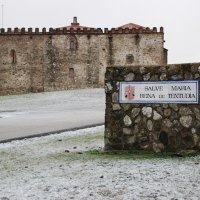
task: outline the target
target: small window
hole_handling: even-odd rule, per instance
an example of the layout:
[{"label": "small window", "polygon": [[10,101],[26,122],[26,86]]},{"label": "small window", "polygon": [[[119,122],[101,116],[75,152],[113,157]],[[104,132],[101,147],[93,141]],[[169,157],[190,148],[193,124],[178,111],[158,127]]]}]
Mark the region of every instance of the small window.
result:
[{"label": "small window", "polygon": [[10,53],[11,57],[11,61],[12,63],[16,63],[16,53],[14,49],[12,49]]},{"label": "small window", "polygon": [[127,56],[126,54],[126,62],[129,63],[133,63],[134,59],[133,55],[132,54],[128,54]]},{"label": "small window", "polygon": [[74,41],[70,41],[70,49],[74,49]]},{"label": "small window", "polygon": [[70,78],[74,78],[74,68],[69,68],[69,76]]}]

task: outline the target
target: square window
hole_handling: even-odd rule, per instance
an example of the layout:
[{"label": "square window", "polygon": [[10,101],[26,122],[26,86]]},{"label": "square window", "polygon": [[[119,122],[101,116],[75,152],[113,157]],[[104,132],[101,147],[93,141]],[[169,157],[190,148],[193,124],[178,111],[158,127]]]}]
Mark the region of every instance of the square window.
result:
[{"label": "square window", "polygon": [[126,54],[126,59],[127,63],[133,63],[134,59],[134,58],[132,54],[128,54],[127,56]]}]

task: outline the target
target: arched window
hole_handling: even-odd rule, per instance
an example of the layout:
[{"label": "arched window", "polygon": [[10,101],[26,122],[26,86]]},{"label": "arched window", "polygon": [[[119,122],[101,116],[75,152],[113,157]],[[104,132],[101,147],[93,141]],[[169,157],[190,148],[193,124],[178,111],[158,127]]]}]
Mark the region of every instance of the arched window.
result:
[{"label": "arched window", "polygon": [[69,68],[69,76],[70,78],[74,78],[74,68]]},{"label": "arched window", "polygon": [[70,41],[70,49],[74,49],[74,41]]},{"label": "arched window", "polygon": [[73,50],[78,50],[78,43],[77,39],[75,35],[71,35],[66,38],[67,40],[67,45],[68,49]]},{"label": "arched window", "polygon": [[11,57],[11,61],[12,63],[16,63],[16,53],[14,49],[12,49],[10,53]]}]

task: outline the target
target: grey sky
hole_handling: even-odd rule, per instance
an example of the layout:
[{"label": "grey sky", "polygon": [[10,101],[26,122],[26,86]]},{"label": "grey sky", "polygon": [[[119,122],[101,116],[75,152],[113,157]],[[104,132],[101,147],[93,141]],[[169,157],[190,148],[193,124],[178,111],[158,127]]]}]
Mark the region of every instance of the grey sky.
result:
[{"label": "grey sky", "polygon": [[[4,5],[4,18],[3,23],[5,28],[11,27],[12,28],[18,27],[33,28],[53,27],[54,28],[70,25],[74,16],[78,16],[78,21],[80,25],[92,27],[108,28],[117,27],[129,23],[133,23],[152,28],[163,26],[165,35],[165,46],[168,50],[168,63],[200,62],[200,0],[56,0],[0,0],[0,5]],[[2,27],[2,7],[1,9],[1,25]]]}]

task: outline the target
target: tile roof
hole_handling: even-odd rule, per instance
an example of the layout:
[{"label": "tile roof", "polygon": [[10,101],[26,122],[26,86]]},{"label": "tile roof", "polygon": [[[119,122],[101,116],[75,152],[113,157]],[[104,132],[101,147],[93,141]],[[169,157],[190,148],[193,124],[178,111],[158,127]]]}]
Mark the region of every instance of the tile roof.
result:
[{"label": "tile roof", "polygon": [[[65,29],[70,30],[70,28],[74,28],[72,29],[77,30],[77,28],[80,28],[80,30],[84,30],[82,29],[87,28],[87,30],[89,30],[93,27],[88,27],[77,25],[73,25],[69,26],[61,27],[58,29],[63,30],[63,28],[67,28]],[[95,27],[94,29],[96,29]],[[56,29],[56,28],[55,27],[55,29]]]},{"label": "tile roof", "polygon": [[[63,28],[67,28],[65,29],[70,30],[70,28],[74,28],[72,29],[77,30],[77,28],[81,28],[79,29],[82,30],[85,28],[88,30],[89,30],[93,27],[90,27],[80,26],[78,22],[77,21],[77,17],[73,17],[73,21],[70,26],[61,27],[58,29],[63,30]],[[94,28],[92,29],[96,30],[96,28]]]},{"label": "tile roof", "polygon": [[122,29],[129,28],[129,29],[136,28],[136,29],[143,28],[141,29],[146,30],[146,27],[141,26],[133,23],[130,23],[126,24],[116,28],[114,29],[118,30],[118,28],[124,28]]},{"label": "tile roof", "polygon": [[[88,30],[94,29],[93,30],[97,31],[97,28],[88,27],[84,26],[80,26],[78,22],[77,21],[77,17],[75,17],[74,16],[73,21],[70,26],[67,26],[58,28],[54,28],[54,30],[58,29],[63,30],[64,28],[68,31],[72,28],[73,28],[75,32],[76,32],[78,28],[82,31],[85,29]],[[123,25],[119,27],[113,28],[113,29],[117,31],[117,30],[121,28],[122,29],[127,29],[125,28],[132,29],[142,29],[144,31],[148,31],[153,32],[153,29],[149,29],[148,27],[141,26],[133,23],[129,23],[124,25]]]}]

